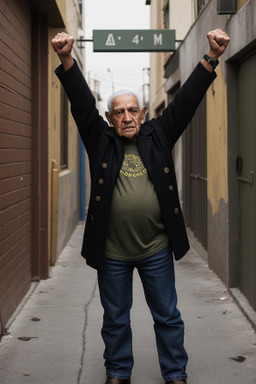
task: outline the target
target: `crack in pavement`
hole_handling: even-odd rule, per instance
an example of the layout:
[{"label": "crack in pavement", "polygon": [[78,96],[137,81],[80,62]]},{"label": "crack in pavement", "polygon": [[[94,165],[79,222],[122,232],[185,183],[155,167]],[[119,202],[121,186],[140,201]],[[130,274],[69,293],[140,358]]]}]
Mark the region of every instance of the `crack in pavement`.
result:
[{"label": "crack in pavement", "polygon": [[86,350],[86,334],[88,322],[88,309],[92,301],[95,296],[95,292],[97,288],[97,278],[96,280],[92,292],[91,296],[89,300],[84,306],[84,311],[85,315],[84,324],[82,332],[82,351],[80,360],[80,364],[78,373],[77,378],[77,384],[80,384],[81,376],[83,371],[84,359],[85,354]]}]

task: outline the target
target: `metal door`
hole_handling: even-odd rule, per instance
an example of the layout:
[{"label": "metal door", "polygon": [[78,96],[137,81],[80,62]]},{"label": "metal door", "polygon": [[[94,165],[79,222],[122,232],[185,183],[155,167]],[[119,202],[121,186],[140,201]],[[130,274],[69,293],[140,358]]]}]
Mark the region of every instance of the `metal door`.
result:
[{"label": "metal door", "polygon": [[240,277],[239,285],[242,292],[247,298],[254,309],[256,309],[256,181],[255,177],[256,169],[256,55],[255,55],[240,64],[238,76],[238,116],[239,138],[239,155],[237,158],[237,169],[239,182],[240,204],[240,262],[239,269]]}]

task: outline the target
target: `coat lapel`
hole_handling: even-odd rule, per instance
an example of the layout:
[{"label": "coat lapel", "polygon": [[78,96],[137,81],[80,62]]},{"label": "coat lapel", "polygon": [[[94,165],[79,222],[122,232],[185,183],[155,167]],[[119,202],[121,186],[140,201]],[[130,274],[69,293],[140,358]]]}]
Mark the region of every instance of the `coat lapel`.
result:
[{"label": "coat lapel", "polygon": [[116,175],[120,169],[121,166],[123,161],[124,153],[124,144],[122,139],[115,133],[114,128],[112,128],[106,132],[106,135],[112,138],[115,143],[115,150],[113,154],[113,155],[116,159],[116,160],[112,162],[113,172],[116,178]]}]

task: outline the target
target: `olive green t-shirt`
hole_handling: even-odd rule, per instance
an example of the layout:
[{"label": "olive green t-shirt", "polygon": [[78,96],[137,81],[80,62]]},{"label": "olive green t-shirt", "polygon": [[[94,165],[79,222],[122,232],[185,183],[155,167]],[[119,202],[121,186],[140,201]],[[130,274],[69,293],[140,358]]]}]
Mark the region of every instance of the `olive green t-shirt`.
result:
[{"label": "olive green t-shirt", "polygon": [[106,256],[113,259],[126,261],[137,260],[149,257],[167,247],[169,243],[167,234],[162,219],[159,204],[155,190],[147,171],[140,157],[136,143],[136,139],[126,142],[125,147],[125,153],[122,166],[114,189],[112,202],[108,236],[106,247]]}]

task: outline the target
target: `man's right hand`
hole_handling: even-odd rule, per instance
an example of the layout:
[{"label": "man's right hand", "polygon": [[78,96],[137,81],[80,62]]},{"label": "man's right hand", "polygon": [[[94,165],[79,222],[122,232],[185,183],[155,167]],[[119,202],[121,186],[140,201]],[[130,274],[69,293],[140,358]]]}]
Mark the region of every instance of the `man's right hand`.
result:
[{"label": "man's right hand", "polygon": [[60,32],[62,33],[58,33],[52,40],[51,42],[54,50],[58,55],[63,65],[65,71],[69,69],[74,63],[71,53],[74,41],[74,38],[64,32]]}]

